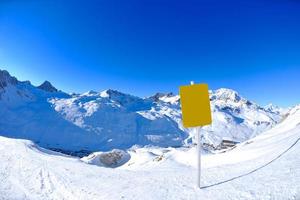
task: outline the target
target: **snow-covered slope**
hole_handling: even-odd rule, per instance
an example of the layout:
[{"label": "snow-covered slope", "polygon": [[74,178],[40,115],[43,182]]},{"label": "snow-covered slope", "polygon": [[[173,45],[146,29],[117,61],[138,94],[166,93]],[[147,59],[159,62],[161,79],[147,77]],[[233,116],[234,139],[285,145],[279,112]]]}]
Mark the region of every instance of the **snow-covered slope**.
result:
[{"label": "snow-covered slope", "polygon": [[[58,148],[62,147],[66,149],[82,149],[82,145],[87,141],[93,141],[93,139],[88,132],[67,121],[58,113],[54,110],[48,100],[54,98],[67,98],[70,96],[62,92],[49,92],[35,87],[30,84],[30,82],[21,82],[12,77],[5,71],[0,71],[1,77],[2,77],[1,81],[5,82],[5,87],[2,88],[0,92],[0,135],[9,137],[29,139],[34,141],[45,147]],[[4,80],[17,80],[13,82]]]},{"label": "snow-covered slope", "polygon": [[135,144],[144,145],[151,144],[161,146],[180,146],[186,137],[186,133],[179,129],[176,123],[163,115],[154,119],[150,119],[139,114],[139,111],[149,110],[154,106],[154,102],[137,97],[125,94],[112,90],[107,90],[100,93],[94,92],[89,92],[79,95],[74,95],[70,98],[57,98],[50,100],[56,111],[63,116],[69,121],[81,128],[90,132],[95,135],[99,136],[99,142],[102,141],[106,149],[115,148],[127,148]]},{"label": "snow-covered slope", "polygon": [[[179,146],[183,141],[187,144],[193,143],[194,135],[194,130],[184,129],[181,122],[180,99],[178,95],[159,93],[151,97],[144,99],[125,94],[112,90],[107,90],[99,93],[95,92],[90,92],[79,95],[74,95],[70,98],[53,99],[50,101],[54,106],[55,110],[60,113],[69,121],[84,129],[98,133],[107,138],[108,146],[111,142],[112,147],[117,147],[122,144],[116,144],[116,141],[132,141],[131,144],[152,144],[160,146],[175,145],[177,140]],[[217,148],[224,138],[238,142],[241,142],[255,136],[263,131],[271,128],[281,120],[281,113],[267,110],[239,96],[237,92],[229,89],[221,89],[211,92],[211,104],[213,112],[213,125],[203,128],[203,143],[208,147]],[[135,134],[126,134],[127,138],[113,138],[110,133],[117,133],[115,132],[131,133]],[[139,135],[138,139],[129,138],[135,135]],[[165,144],[165,141],[170,141],[173,143]],[[187,134],[180,133],[181,130]]]},{"label": "snow-covered slope", "polygon": [[300,199],[299,183],[300,179],[300,105],[291,110],[285,120],[273,128],[246,142],[239,144],[234,149],[215,154],[205,154],[202,158],[202,187],[200,191],[196,186],[196,147],[184,148],[157,148],[153,147],[133,148],[129,151],[130,158],[123,166],[116,168],[109,168],[87,164],[78,159],[43,149],[29,141],[12,139],[0,137],[0,158],[1,162],[0,169],[0,199],[109,199],[143,199],[147,200],[166,199],[183,199],[187,200],[198,199],[226,200],[232,199]]},{"label": "snow-covered slope", "polygon": [[[202,129],[202,134],[203,136],[202,141],[207,147],[211,146],[215,148],[221,143],[222,139],[226,139],[238,142],[241,142],[253,137],[264,131],[269,129],[278,123],[282,118],[281,113],[271,110],[267,110],[253,102],[250,101],[240,96],[236,91],[229,89],[222,88],[211,92],[210,93],[211,104],[212,110],[213,122],[211,126],[207,126]],[[145,117],[153,118],[165,115],[176,121],[181,129],[189,133],[189,138],[185,141],[190,142],[194,139],[195,131],[182,128],[181,120],[180,101],[180,96],[171,94],[163,95],[159,94],[161,96],[155,95],[157,103],[157,106],[153,109],[140,112]]]},{"label": "snow-covered slope", "polygon": [[[107,150],[116,148],[125,149],[135,145],[153,145],[163,147],[189,145],[193,143],[194,131],[182,128],[179,95],[159,93],[149,98],[142,98],[112,90],[106,90],[102,92],[90,91],[86,93],[69,95],[56,89],[50,82],[46,81],[41,85],[35,88],[29,81],[22,82],[11,76],[5,71],[0,71],[0,127],[0,135],[17,138],[30,139],[42,146],[48,148],[77,152]],[[280,112],[271,108],[265,109],[252,102],[247,100],[231,89],[220,89],[210,92],[211,103],[213,114],[213,124],[204,128],[202,141],[206,148],[218,149],[223,138],[239,142],[244,141],[272,127],[282,118]]]},{"label": "snow-covered slope", "polygon": [[29,82],[20,82],[15,78],[10,76],[8,72],[4,71],[0,71],[1,84],[0,93],[0,135],[17,138],[29,139],[34,141],[43,147],[68,151],[84,151],[107,150],[115,148],[128,148],[135,144],[144,145],[151,144],[161,146],[181,146],[187,134],[178,128],[177,124],[165,116],[152,120],[144,117],[137,113],[140,110],[150,109],[153,103],[138,97],[123,94],[117,91],[112,90],[108,90],[102,93],[90,92],[79,95],[70,95],[59,91],[48,82],[43,83],[40,87],[33,87]]}]

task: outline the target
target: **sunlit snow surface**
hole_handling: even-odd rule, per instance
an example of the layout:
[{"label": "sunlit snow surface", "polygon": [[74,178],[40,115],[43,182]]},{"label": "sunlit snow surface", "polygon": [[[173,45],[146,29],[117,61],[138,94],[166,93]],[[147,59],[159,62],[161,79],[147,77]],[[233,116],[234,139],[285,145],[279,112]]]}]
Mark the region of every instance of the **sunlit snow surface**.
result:
[{"label": "sunlit snow surface", "polygon": [[[48,81],[35,88],[29,81],[19,81],[6,71],[0,70],[0,135],[6,137],[32,140],[40,146],[45,148],[59,150],[63,152],[77,152],[106,151],[114,149],[128,149],[135,145],[143,146],[150,145],[164,147],[192,146],[195,141],[195,131],[182,127],[181,118],[180,100],[179,95],[158,93],[150,97],[142,98],[110,89],[102,92],[91,91],[81,94],[67,94],[58,90]],[[265,108],[244,98],[233,90],[221,88],[210,92],[211,106],[213,121],[212,125],[204,127],[201,131],[202,135],[201,142],[207,147],[217,149],[224,138],[238,142],[242,142],[259,134],[273,127],[281,120],[284,113],[274,105],[269,105]]]},{"label": "sunlit snow surface", "polygon": [[204,154],[202,158],[202,189],[197,189],[196,184],[196,152],[194,147],[186,148],[156,148],[152,147],[134,148],[128,151],[130,159],[120,167],[114,168],[99,166],[95,163],[87,164],[88,158],[79,159],[42,149],[30,141],[24,140],[10,139],[0,136],[0,199],[113,199],[156,199],[180,199],[184,200],[195,199],[300,199],[300,140],[300,111],[298,106],[291,110],[288,117],[284,121],[273,128],[250,140],[240,144],[235,148],[226,152],[214,154]]}]

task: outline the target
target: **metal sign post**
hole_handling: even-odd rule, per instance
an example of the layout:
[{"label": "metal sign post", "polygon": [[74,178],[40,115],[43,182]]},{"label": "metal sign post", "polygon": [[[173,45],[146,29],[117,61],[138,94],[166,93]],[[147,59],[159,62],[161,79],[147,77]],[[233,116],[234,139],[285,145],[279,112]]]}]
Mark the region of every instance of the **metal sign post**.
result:
[{"label": "metal sign post", "polygon": [[[201,183],[201,149],[202,151],[201,144],[201,127],[196,127],[195,129],[196,133],[195,133],[197,144],[197,165],[198,169],[197,180],[197,184],[200,189]],[[193,85],[194,85],[194,81],[191,81],[190,84]]]},{"label": "metal sign post", "polygon": [[198,166],[198,179],[197,184],[198,182],[198,186],[200,189],[201,177],[201,149],[202,151],[201,144],[201,132],[200,134],[201,127],[196,127],[198,128],[195,128],[197,132],[196,135],[197,133],[197,144],[198,160],[197,164]]},{"label": "metal sign post", "polygon": [[211,124],[212,120],[211,117],[210,102],[207,84],[195,84],[191,80],[191,85],[187,86],[180,86],[180,97],[182,113],[182,118],[183,126],[187,128],[191,128],[191,127],[195,128],[196,133],[197,147],[197,155],[198,159],[197,166],[198,170],[197,177],[197,184],[200,189],[201,175],[201,136],[200,132],[201,126]]}]

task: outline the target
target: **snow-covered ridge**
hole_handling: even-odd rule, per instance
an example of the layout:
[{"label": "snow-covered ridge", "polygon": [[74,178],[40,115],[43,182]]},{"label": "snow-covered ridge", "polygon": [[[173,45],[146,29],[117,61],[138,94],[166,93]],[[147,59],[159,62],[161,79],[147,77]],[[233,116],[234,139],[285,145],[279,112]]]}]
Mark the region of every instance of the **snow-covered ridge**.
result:
[{"label": "snow-covered ridge", "polygon": [[[1,135],[12,137],[30,139],[44,147],[58,149],[79,151],[83,150],[92,151],[110,150],[114,148],[125,149],[135,145],[152,145],[164,147],[173,146],[194,145],[194,134],[193,130],[183,128],[181,121],[180,97],[171,93],[158,93],[150,97],[142,98],[110,89],[101,92],[91,91],[81,94],[67,94],[56,89],[51,83],[47,81],[37,88],[28,82],[20,82],[5,71],[1,71],[1,81],[7,83],[0,94],[0,117],[4,120],[0,120],[0,131]],[[241,96],[234,90],[222,88],[210,92],[213,120],[213,124],[204,128],[202,141],[207,149],[217,149],[223,138],[229,139],[237,142],[241,142],[253,137],[277,124],[282,118],[280,111],[266,109],[252,102]]]},{"label": "snow-covered ridge", "polygon": [[10,84],[14,85],[18,83],[17,79],[14,77],[10,76],[9,72],[5,71],[7,70],[1,70],[0,68],[0,89],[4,89],[4,87],[8,86]]}]

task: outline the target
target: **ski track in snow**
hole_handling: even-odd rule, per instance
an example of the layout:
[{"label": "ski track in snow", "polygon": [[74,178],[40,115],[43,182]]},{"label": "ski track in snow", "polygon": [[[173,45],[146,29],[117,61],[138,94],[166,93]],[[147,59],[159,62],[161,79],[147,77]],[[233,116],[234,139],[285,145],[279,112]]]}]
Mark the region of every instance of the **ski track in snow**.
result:
[{"label": "ski track in snow", "polygon": [[275,158],[265,164],[264,164],[261,166],[245,174],[240,175],[236,177],[234,177],[230,179],[219,182],[211,185],[203,186],[200,188],[203,189],[211,187],[222,184],[232,181],[236,179],[241,178],[245,176],[249,175],[256,172],[257,171],[269,165],[281,157],[297,144],[300,140],[300,138],[298,138],[290,147],[280,154]]}]

